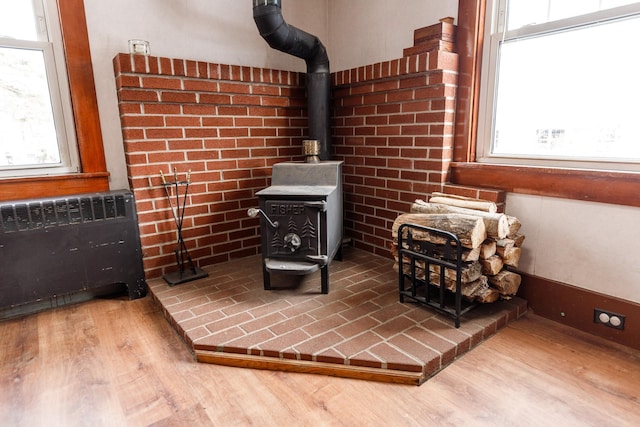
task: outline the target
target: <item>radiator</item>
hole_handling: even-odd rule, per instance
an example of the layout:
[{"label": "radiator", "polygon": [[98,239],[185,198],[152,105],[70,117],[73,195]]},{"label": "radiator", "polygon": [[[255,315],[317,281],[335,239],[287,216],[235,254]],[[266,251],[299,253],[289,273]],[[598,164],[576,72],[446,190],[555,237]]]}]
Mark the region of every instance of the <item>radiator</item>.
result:
[{"label": "radiator", "polygon": [[130,299],[144,297],[146,291],[138,226],[133,194],[126,190],[54,198],[5,202],[0,203],[0,319],[126,290]]}]

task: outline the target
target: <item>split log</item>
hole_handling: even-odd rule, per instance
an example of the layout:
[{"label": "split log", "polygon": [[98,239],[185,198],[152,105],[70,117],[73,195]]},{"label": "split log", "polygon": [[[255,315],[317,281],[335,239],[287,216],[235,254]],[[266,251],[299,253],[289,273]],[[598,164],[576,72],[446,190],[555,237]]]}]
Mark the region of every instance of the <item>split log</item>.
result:
[{"label": "split log", "polygon": [[485,200],[461,196],[437,192],[433,192],[429,200],[432,203],[439,203],[447,205],[487,212],[492,213],[497,213],[497,205],[493,202]]},{"label": "split log", "polygon": [[521,255],[521,248],[516,247],[516,241],[513,239],[501,239],[496,242],[497,246],[496,252],[503,260],[505,265],[508,265],[514,267],[518,267],[519,262]]},{"label": "split log", "polygon": [[471,209],[447,205],[433,202],[433,197],[429,203],[419,199],[415,201],[411,208],[411,213],[444,214],[458,214],[478,216],[484,220],[487,235],[496,239],[506,238],[510,230],[508,220],[506,215],[499,213],[491,213],[479,211],[475,211]]},{"label": "split log", "polygon": [[[469,249],[465,248],[462,252],[462,258],[461,258],[463,262],[474,262],[480,260],[480,248]],[[390,245],[390,252],[391,254],[397,262],[398,258],[398,249],[397,242],[392,242]]]},{"label": "split log", "polygon": [[487,259],[496,254],[496,241],[492,239],[488,239],[481,245],[480,250],[480,258],[483,259]]},{"label": "split log", "polygon": [[[488,281],[486,276],[480,276],[479,278],[471,282],[465,283],[461,283],[461,295],[469,301],[473,301],[475,298],[475,296],[481,288],[488,287]],[[445,278],[445,288],[452,292],[455,292],[456,286],[456,281]],[[436,286],[440,287],[440,275],[436,273],[431,273],[430,278],[431,283]]]},{"label": "split log", "polygon": [[513,246],[507,247],[497,247],[497,253],[502,259],[505,265],[507,265],[516,268],[518,267],[521,256],[522,250],[521,248]]},{"label": "split log", "polygon": [[507,270],[503,270],[494,276],[490,276],[488,279],[491,284],[503,295],[515,295],[517,292],[521,283],[521,277],[519,274],[511,272]]},{"label": "split log", "polygon": [[[498,290],[489,286],[487,276],[481,276],[476,280],[469,283],[463,283],[461,287],[461,293],[464,298],[469,301],[476,301],[482,303],[492,303],[496,301],[500,298],[500,294]],[[451,282],[445,278],[445,284],[450,291],[455,291],[455,281]],[[433,273],[432,280],[439,284],[439,277]]]},{"label": "split log", "polygon": [[[415,213],[411,214],[403,214],[397,217],[392,228],[392,236],[397,242],[398,230],[401,225],[406,223],[429,227],[450,232],[456,235],[463,246],[471,249],[478,248],[486,238],[486,229],[484,223],[481,218],[474,216],[455,214],[424,214]],[[422,240],[437,244],[441,244],[446,243],[441,239],[437,239],[428,233],[421,233],[416,230],[413,235],[415,240]]]},{"label": "split log", "polygon": [[507,236],[511,237],[512,236],[516,236],[522,224],[521,223],[516,217],[510,216],[507,215],[507,218],[509,230]]},{"label": "split log", "polygon": [[517,247],[521,247],[524,242],[525,238],[525,236],[520,234],[518,234],[510,236],[514,241],[515,246]]},{"label": "split log", "polygon": [[486,275],[493,276],[499,273],[502,269],[504,265],[503,259],[499,255],[494,255],[486,259],[480,260],[480,264],[482,265],[482,273]]},{"label": "split log", "polygon": [[479,287],[473,294],[473,299],[481,303],[492,303],[498,300],[501,294],[496,289],[489,286],[486,280],[486,276],[482,276],[485,280],[484,284]]},{"label": "split log", "polygon": [[511,248],[515,246],[515,240],[507,238],[503,239],[496,240],[496,244],[497,248],[501,248],[503,249],[507,248]]},{"label": "split log", "polygon": [[478,261],[480,257],[480,248],[481,247],[468,250],[470,249],[464,249],[462,255],[462,261],[465,262],[471,262]]},{"label": "split log", "polygon": [[[461,275],[461,283],[469,283],[474,281],[480,278],[482,274],[482,265],[478,262],[473,262],[462,266]],[[455,269],[445,268],[445,278],[454,282],[455,282],[457,274]],[[440,270],[439,266],[434,265],[430,265],[430,271],[433,273],[439,274]]]},{"label": "split log", "polygon": [[[463,264],[461,271],[461,283],[469,283],[479,279],[482,275],[482,265],[478,262],[472,262],[474,263]],[[424,280],[425,261],[420,260],[416,260],[416,274]],[[456,269],[445,268],[445,279],[452,281],[455,286],[456,276]],[[440,266],[432,264],[430,264],[429,269],[432,274],[440,275]],[[403,264],[407,273],[406,268],[410,262],[409,257],[403,257]],[[397,270],[398,266],[393,267]]]}]

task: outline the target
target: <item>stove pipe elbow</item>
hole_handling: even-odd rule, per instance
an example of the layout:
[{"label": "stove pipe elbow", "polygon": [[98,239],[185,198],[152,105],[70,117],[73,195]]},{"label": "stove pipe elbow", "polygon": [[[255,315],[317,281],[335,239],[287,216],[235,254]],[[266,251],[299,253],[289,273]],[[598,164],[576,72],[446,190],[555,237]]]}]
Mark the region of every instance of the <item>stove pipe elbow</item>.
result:
[{"label": "stove pipe elbow", "polygon": [[305,60],[307,68],[307,96],[309,128],[309,139],[318,140],[320,144],[320,152],[319,156],[321,160],[330,160],[330,71],[328,55],[325,47],[317,37],[286,23],[282,15],[281,6],[281,0],[253,0],[253,17],[260,34],[272,48],[292,55]]}]

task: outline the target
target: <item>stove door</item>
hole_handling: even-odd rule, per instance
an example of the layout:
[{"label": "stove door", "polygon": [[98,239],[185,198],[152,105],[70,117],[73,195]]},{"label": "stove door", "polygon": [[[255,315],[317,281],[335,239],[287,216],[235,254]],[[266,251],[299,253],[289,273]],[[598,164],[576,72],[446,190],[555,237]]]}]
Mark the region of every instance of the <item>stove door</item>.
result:
[{"label": "stove door", "polygon": [[326,250],[326,237],[322,238],[326,223],[326,202],[322,200],[264,200],[262,208],[269,218],[279,226],[275,229],[267,225],[262,231],[263,252],[266,248],[266,257],[312,261],[323,265],[327,263]]}]

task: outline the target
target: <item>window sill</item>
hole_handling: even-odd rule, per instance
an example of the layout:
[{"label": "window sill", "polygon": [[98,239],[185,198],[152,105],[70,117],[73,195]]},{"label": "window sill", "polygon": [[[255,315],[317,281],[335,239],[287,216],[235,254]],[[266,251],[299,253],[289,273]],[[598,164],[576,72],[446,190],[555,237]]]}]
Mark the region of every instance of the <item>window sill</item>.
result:
[{"label": "window sill", "polygon": [[109,172],[99,172],[97,173],[84,173],[68,175],[49,176],[22,178],[12,178],[0,179],[0,201],[18,200],[34,198],[54,197],[103,191],[109,190]]},{"label": "window sill", "polygon": [[451,180],[453,184],[484,187],[515,193],[536,195],[629,206],[640,207],[640,173],[607,171],[592,171],[568,169],[486,164],[461,162],[451,164]]}]

